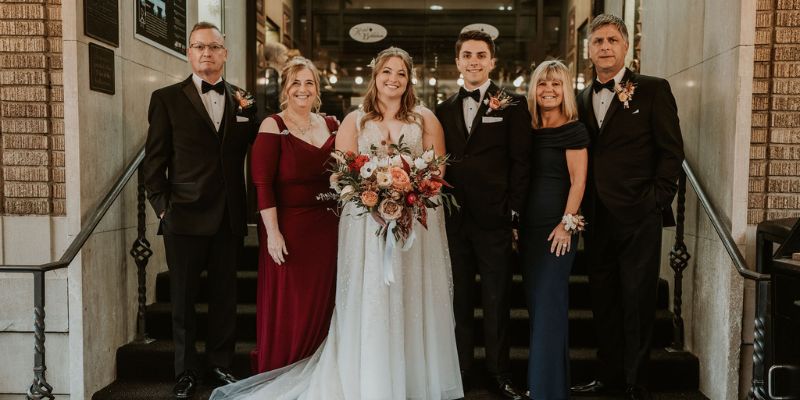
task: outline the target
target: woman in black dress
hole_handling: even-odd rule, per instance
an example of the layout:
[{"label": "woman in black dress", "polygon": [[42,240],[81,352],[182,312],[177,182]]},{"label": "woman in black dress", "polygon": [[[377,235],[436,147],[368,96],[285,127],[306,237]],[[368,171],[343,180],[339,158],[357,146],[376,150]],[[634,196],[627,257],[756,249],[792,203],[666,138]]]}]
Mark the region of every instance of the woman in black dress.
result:
[{"label": "woman in black dress", "polygon": [[569,399],[568,288],[570,271],[575,257],[577,239],[572,236],[583,228],[583,218],[578,214],[584,191],[587,173],[589,136],[585,128],[577,119],[577,107],[568,70],[560,61],[545,61],[533,71],[528,97],[529,108],[532,116],[533,146],[531,169],[531,181],[526,209],[520,229],[520,243],[522,255],[522,269],[527,295],[527,302],[530,318],[530,352],[528,368],[528,387],[531,399]]}]

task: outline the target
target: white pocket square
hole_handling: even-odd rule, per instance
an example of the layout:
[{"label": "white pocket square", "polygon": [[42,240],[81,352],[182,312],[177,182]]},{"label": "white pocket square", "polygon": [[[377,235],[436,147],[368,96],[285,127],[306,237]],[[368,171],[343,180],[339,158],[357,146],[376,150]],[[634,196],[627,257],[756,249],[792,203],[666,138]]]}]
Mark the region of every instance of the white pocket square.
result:
[{"label": "white pocket square", "polygon": [[638,114],[640,110],[638,109],[636,109],[636,110],[631,113],[633,114]]},{"label": "white pocket square", "polygon": [[483,116],[482,119],[482,123],[492,123],[504,121],[502,117],[497,117]]},{"label": "white pocket square", "polygon": [[236,122],[248,122],[249,120],[249,118],[242,116],[236,116]]}]

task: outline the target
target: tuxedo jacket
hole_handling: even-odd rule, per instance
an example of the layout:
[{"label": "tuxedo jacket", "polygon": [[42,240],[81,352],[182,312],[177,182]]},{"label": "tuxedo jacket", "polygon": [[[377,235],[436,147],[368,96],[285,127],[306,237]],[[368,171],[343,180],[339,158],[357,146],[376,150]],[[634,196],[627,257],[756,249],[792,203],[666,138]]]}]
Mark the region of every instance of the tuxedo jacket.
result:
[{"label": "tuxedo jacket", "polygon": [[508,93],[515,103],[501,110],[489,110],[487,98],[497,94],[500,90],[492,81],[486,92],[474,119],[471,132],[467,132],[463,110],[463,100],[455,94],[437,106],[436,115],[444,129],[446,149],[450,156],[450,164],[447,168],[445,178],[453,187],[446,190],[454,195],[461,208],[447,217],[448,228],[459,228],[466,217],[480,227],[488,229],[509,227],[511,223],[511,211],[521,212],[525,202],[529,179],[529,160],[531,149],[531,116],[524,96]]},{"label": "tuxedo jacket", "polygon": [[588,185],[584,203],[586,213],[591,215],[598,199],[617,220],[627,223],[634,223],[650,212],[661,212],[664,226],[674,226],[671,204],[677,190],[677,183],[684,155],[676,103],[668,82],[664,79],[637,74],[627,69],[621,82],[632,82],[636,87],[627,109],[615,94],[603,120],[603,126],[598,126],[592,102],[593,93],[592,84],[585,88],[578,96],[579,117],[590,133],[591,143],[589,149],[590,160]]},{"label": "tuxedo jacket", "polygon": [[225,82],[226,101],[222,122],[218,133],[190,76],[185,81],[154,91],[150,101],[148,116],[149,124],[143,168],[144,180],[150,202],[157,215],[166,210],[159,230],[174,234],[189,235],[212,235],[221,229],[220,224],[227,211],[229,217],[231,234],[246,235],[246,194],[244,174],[244,160],[249,146],[255,138],[258,126],[255,116],[255,104],[242,110],[234,95],[239,88]]}]

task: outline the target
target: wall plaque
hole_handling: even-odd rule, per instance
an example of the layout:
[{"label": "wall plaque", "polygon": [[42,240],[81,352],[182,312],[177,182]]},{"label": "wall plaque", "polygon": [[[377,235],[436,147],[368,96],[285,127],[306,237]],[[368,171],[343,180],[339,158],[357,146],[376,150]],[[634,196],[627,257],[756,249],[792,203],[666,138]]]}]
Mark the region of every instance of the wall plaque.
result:
[{"label": "wall plaque", "polygon": [[187,40],[187,13],[186,0],[135,0],[136,4],[135,17],[135,38],[151,45],[179,58],[186,60]]},{"label": "wall plaque", "polygon": [[115,47],[119,46],[119,12],[118,0],[84,0],[84,34],[90,37],[98,40]]},{"label": "wall plaque", "polygon": [[89,63],[90,89],[96,91],[112,95],[115,95],[115,60],[114,51],[99,45],[93,43],[89,43]]}]

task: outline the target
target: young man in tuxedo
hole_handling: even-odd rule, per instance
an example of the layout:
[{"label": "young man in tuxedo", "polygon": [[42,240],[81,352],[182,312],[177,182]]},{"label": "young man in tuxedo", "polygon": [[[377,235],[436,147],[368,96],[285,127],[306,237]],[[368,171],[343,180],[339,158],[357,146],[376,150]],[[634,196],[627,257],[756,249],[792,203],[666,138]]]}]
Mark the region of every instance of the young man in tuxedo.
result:
[{"label": "young man in tuxedo", "polygon": [[649,356],[655,315],[659,272],[662,227],[674,225],[671,204],[677,189],[677,181],[684,156],[676,103],[667,80],[638,74],[624,67],[624,63],[629,44],[627,30],[623,20],[615,16],[603,14],[592,20],[589,42],[589,54],[596,72],[596,80],[579,94],[578,101],[580,119],[588,129],[591,135],[589,174],[584,210],[589,225],[585,236],[589,262],[589,277],[598,342],[599,374],[595,381],[573,388],[573,392],[593,393],[624,390],[628,399],[649,398],[644,386],[644,368]]},{"label": "young man in tuxedo", "polygon": [[150,100],[145,158],[142,166],[149,200],[160,220],[159,234],[163,235],[166,258],[170,274],[170,293],[172,305],[172,325],[175,347],[176,399],[190,398],[194,393],[200,368],[195,344],[196,332],[195,302],[201,271],[207,269],[209,286],[209,322],[206,346],[207,363],[213,378],[225,384],[236,380],[228,371],[234,354],[236,311],[236,270],[246,232],[245,214],[246,210],[244,170],[244,160],[249,144],[254,140],[258,125],[255,116],[255,108],[245,92],[223,80],[222,75],[227,55],[222,34],[214,24],[200,22],[192,29],[187,54],[193,73],[184,81],[155,91]]},{"label": "young man in tuxedo", "polygon": [[[528,187],[531,119],[524,96],[504,92],[488,78],[495,65],[495,47],[491,36],[481,31],[462,32],[456,43],[456,64],[464,79],[464,85],[457,94],[437,106],[436,114],[444,129],[447,150],[452,159],[447,171],[447,180],[453,187],[450,191],[462,207],[446,218],[446,225],[454,279],[454,309],[456,324],[456,339],[464,383],[470,382],[473,364],[474,332],[474,308],[479,297],[482,306],[487,369],[492,379],[491,388],[507,398],[520,399],[511,381],[508,338],[509,306],[508,298],[511,279],[512,222],[517,219],[523,205]],[[474,289],[476,272],[481,276],[479,296]]]}]

